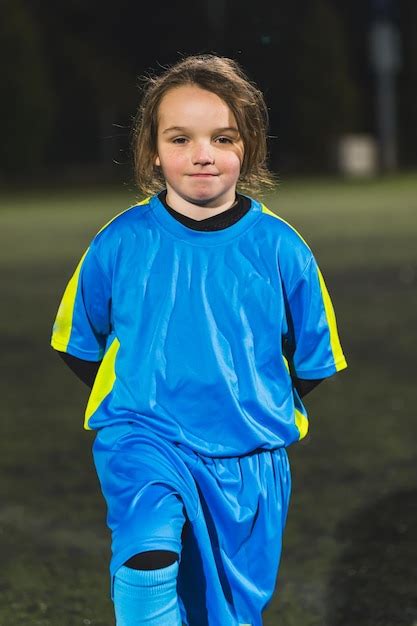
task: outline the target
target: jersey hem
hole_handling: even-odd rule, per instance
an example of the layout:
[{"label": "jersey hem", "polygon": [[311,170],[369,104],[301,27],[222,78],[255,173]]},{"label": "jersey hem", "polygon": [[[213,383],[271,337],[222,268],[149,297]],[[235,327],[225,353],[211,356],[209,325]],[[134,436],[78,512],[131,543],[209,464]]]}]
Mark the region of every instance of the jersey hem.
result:
[{"label": "jersey hem", "polygon": [[51,347],[57,351],[67,353],[73,356],[80,358],[84,360],[93,361],[101,361],[103,357],[103,353],[99,353],[95,352],[87,351],[69,346],[56,340],[52,339],[50,343]]},{"label": "jersey hem", "polygon": [[347,368],[347,362],[345,358],[340,359],[330,366],[308,370],[301,370],[297,369],[296,372],[297,378],[309,380],[319,378],[321,377],[326,378],[332,376],[343,369]]}]

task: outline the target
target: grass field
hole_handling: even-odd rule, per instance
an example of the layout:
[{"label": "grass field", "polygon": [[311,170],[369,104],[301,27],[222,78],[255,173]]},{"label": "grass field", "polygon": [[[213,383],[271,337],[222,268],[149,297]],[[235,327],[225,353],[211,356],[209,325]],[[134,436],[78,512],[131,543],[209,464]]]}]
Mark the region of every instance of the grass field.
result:
[{"label": "grass field", "polygon": [[[417,622],[417,540],[415,530],[417,526],[417,422],[415,410],[417,325],[417,173],[367,182],[346,182],[334,180],[287,180],[267,200],[267,205],[293,224],[311,244],[327,281],[337,314],[341,337],[350,368],[314,391],[306,401],[311,419],[310,436],[289,450],[293,475],[293,495],[284,543],[284,552],[276,593],[265,617],[265,626],[415,626]],[[0,626],[53,626],[112,625],[112,608],[108,595],[109,538],[105,525],[105,510],[90,457],[92,434],[82,430],[82,417],[88,390],[67,371],[49,347],[51,325],[66,281],[93,234],[111,217],[135,201],[133,191],[107,188],[8,192],[0,196],[0,266],[1,286],[0,333],[2,350],[0,468]]]}]

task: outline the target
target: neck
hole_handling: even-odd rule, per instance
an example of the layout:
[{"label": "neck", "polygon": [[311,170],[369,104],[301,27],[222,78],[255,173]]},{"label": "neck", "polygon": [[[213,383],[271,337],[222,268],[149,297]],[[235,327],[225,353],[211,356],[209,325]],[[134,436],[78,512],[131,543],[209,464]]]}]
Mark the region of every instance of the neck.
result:
[{"label": "neck", "polygon": [[168,188],[167,190],[166,201],[171,208],[180,213],[195,220],[203,220],[226,211],[237,204],[237,198],[235,189],[229,198],[218,203],[214,200],[209,200],[206,202],[199,204],[195,201],[185,199],[179,196],[172,190]]}]

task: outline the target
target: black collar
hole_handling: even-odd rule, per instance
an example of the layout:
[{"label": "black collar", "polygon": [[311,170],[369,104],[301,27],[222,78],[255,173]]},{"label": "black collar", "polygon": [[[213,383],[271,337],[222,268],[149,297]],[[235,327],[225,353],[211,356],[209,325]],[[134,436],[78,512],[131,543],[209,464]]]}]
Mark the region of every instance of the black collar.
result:
[{"label": "black collar", "polygon": [[249,198],[240,194],[236,194],[237,203],[228,209],[220,213],[201,220],[196,220],[176,211],[166,203],[167,190],[164,190],[157,195],[159,199],[173,217],[188,227],[195,230],[206,231],[212,231],[224,229],[233,224],[243,217],[250,209],[251,203]]}]

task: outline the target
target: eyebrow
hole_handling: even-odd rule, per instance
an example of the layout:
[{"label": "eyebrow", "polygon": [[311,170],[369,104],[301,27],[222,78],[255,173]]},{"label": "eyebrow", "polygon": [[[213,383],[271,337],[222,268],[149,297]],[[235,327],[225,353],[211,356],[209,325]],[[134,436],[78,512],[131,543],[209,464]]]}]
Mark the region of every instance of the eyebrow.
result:
[{"label": "eyebrow", "polygon": [[[228,132],[233,131],[231,132],[239,133],[238,129],[235,127],[222,127],[220,128],[214,129],[215,134],[216,133],[223,132]],[[174,126],[168,128],[164,130],[162,134],[164,134],[170,132],[177,131],[182,132],[187,131],[187,128],[178,126]]]}]

